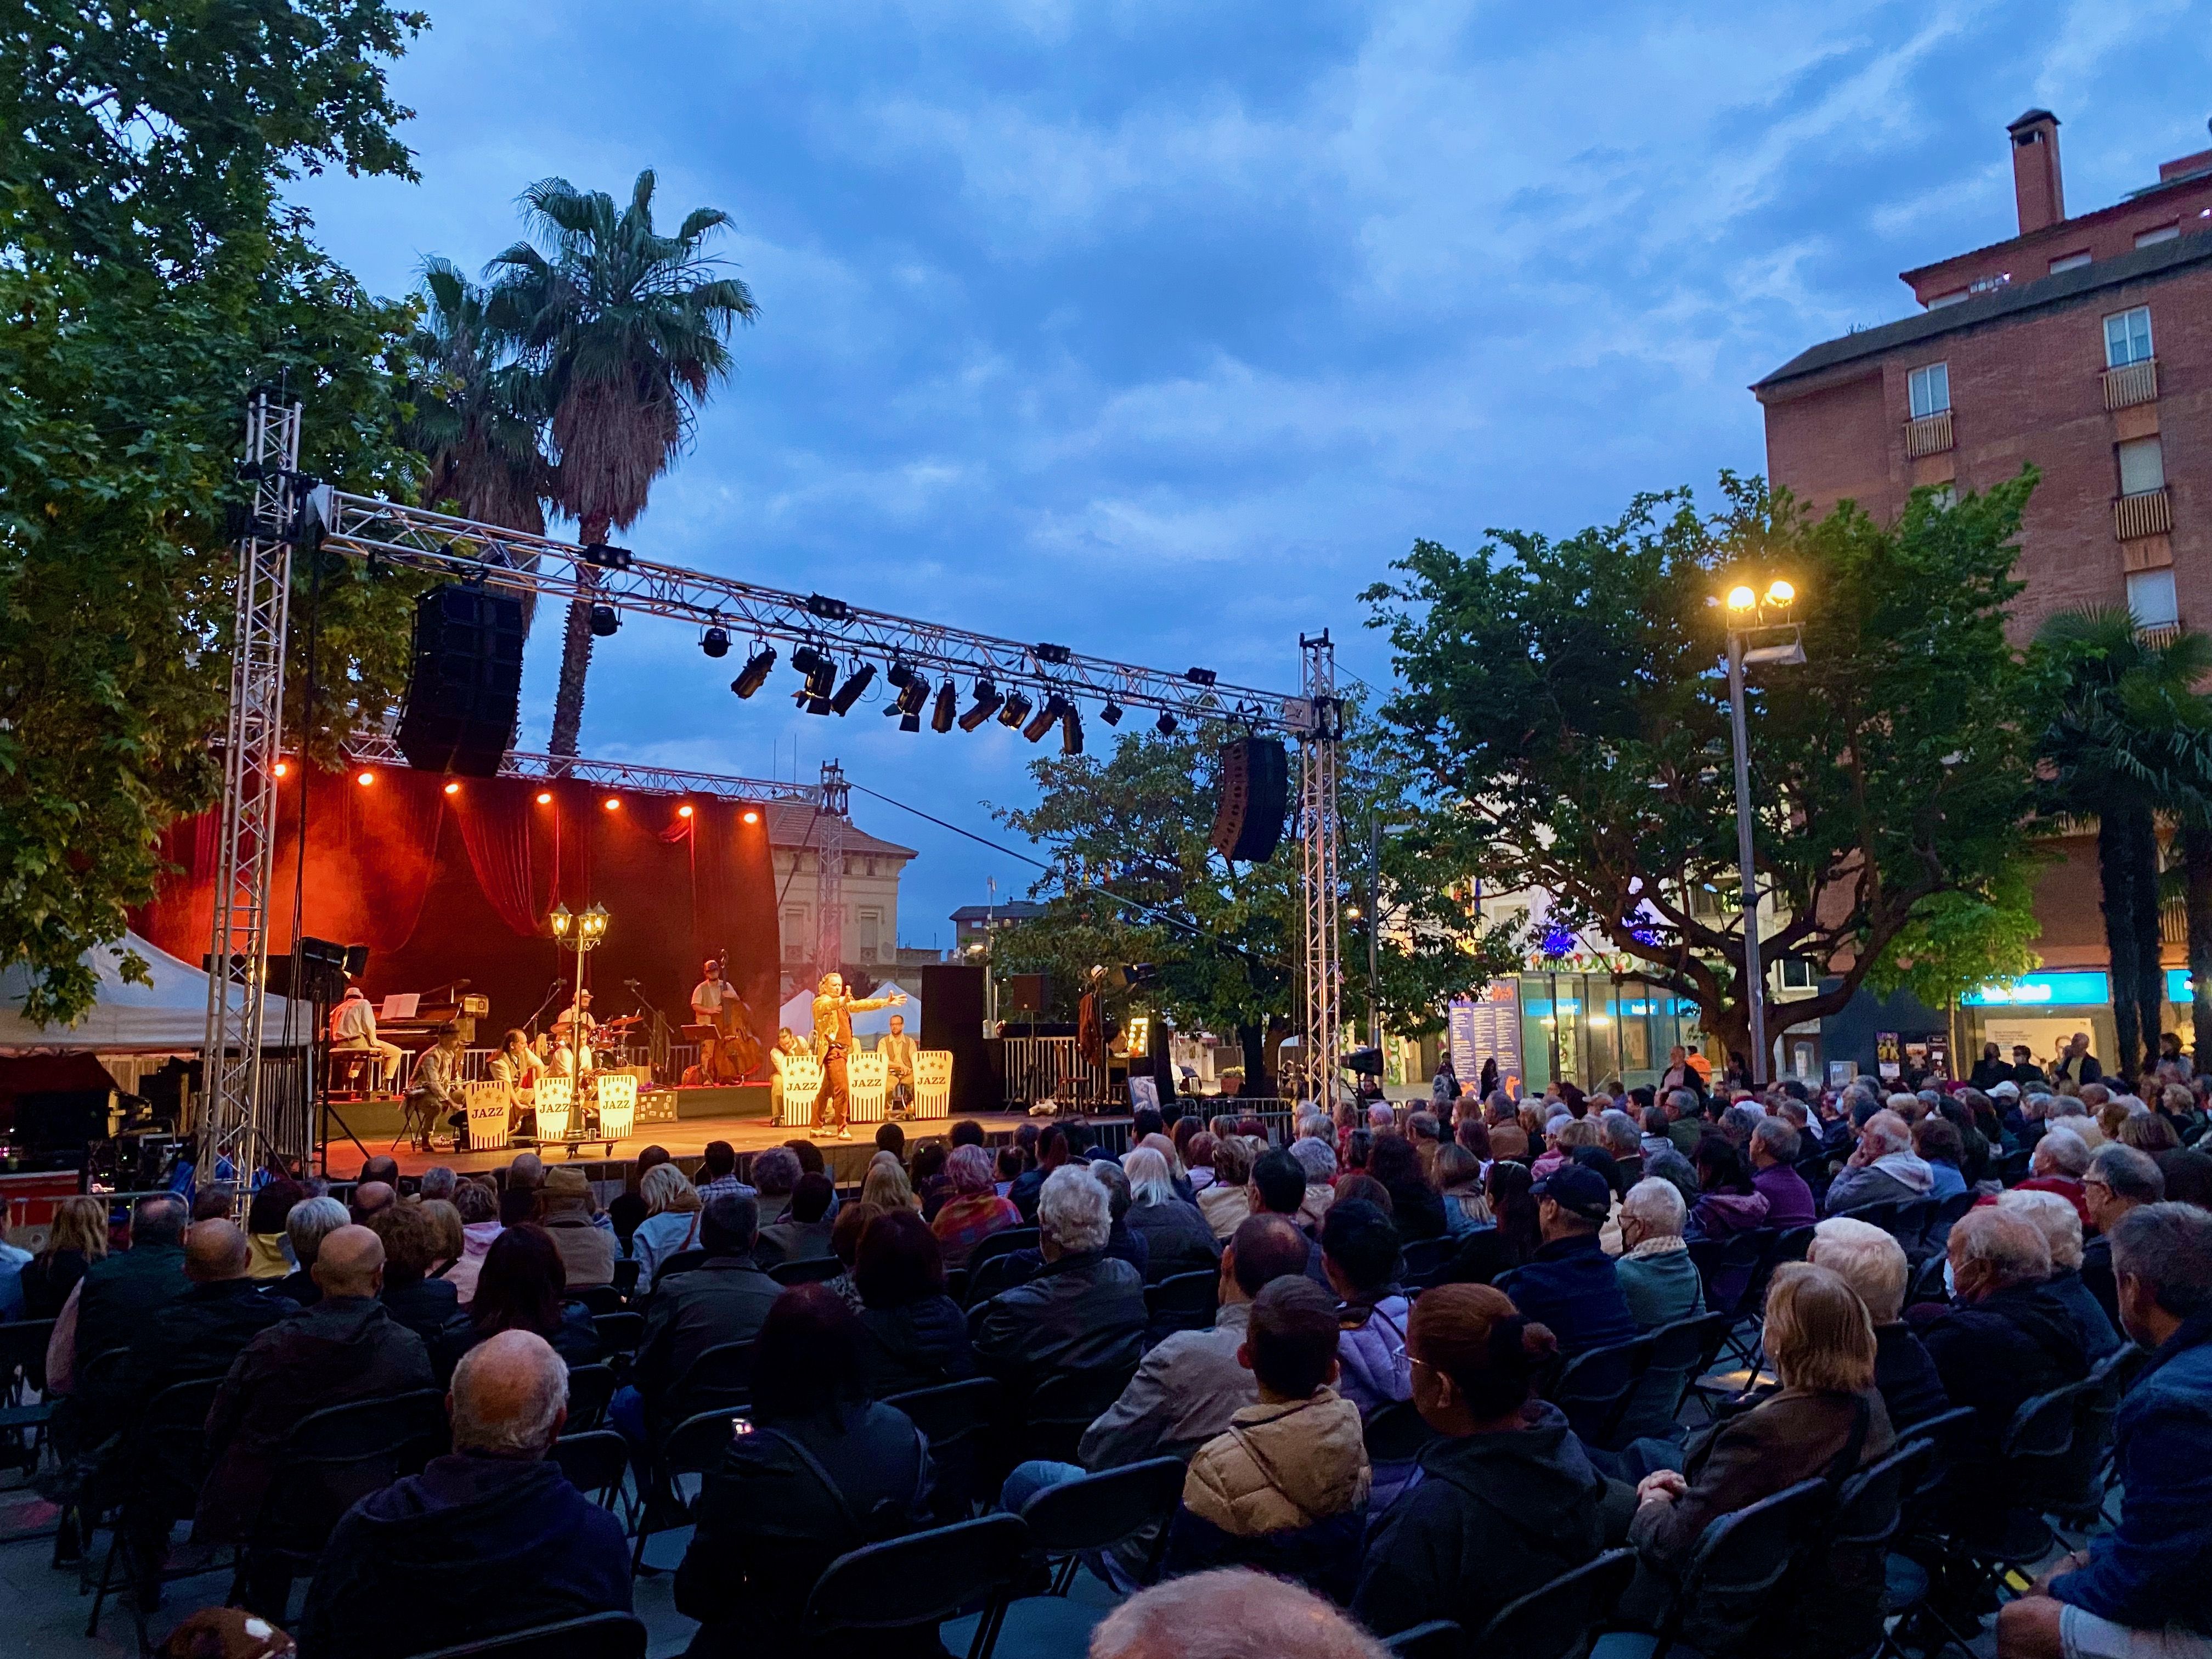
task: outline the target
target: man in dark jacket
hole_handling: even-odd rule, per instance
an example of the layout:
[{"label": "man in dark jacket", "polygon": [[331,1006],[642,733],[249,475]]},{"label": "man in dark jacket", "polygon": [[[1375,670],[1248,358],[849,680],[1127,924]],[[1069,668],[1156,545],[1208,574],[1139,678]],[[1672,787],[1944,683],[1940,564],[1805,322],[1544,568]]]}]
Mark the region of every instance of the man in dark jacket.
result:
[{"label": "man in dark jacket", "polygon": [[456,1369],[447,1402],[452,1426],[453,1453],[355,1504],[332,1532],[313,1577],[298,1632],[302,1649],[318,1659],[394,1659],[545,1623],[631,1607],[631,1586],[623,1528],[613,1514],[586,1498],[546,1456],[567,1419],[568,1369],[541,1337],[508,1330],[471,1349]]},{"label": "man in dark jacket", "polygon": [[1024,1224],[1036,1224],[1039,1200],[1042,1184],[1053,1170],[1066,1164],[1070,1156],[1066,1131],[1058,1124],[1045,1127],[1037,1142],[1037,1164],[1014,1179],[1006,1195],[1022,1215]]},{"label": "man in dark jacket", "polygon": [[[285,1441],[302,1418],[329,1407],[427,1389],[434,1382],[430,1360],[420,1336],[392,1320],[379,1299],[383,1267],[382,1244],[367,1227],[349,1224],[328,1234],[319,1250],[314,1275],[323,1293],[316,1305],[269,1328],[248,1343],[234,1364],[210,1411],[205,1436],[211,1471],[202,1489],[194,1528],[195,1540],[213,1543],[250,1543],[267,1497],[280,1473]],[[289,1571],[249,1555],[246,1603],[264,1617],[281,1618],[289,1591]]]},{"label": "man in dark jacket", "polygon": [[984,1368],[1017,1387],[1027,1387],[1054,1373],[1073,1371],[1107,1373],[1132,1368],[1140,1357],[1147,1320],[1141,1273],[1104,1253],[1110,1232],[1110,1200],[1107,1189],[1079,1165],[1054,1169],[1039,1190],[1037,1212],[1044,1266],[1036,1277],[999,1295],[988,1303],[974,1347]]},{"label": "man in dark jacket", "polygon": [[184,1248],[184,1275],[189,1285],[185,1294],[154,1312],[131,1342],[132,1392],[141,1403],[172,1383],[224,1375],[252,1338],[297,1310],[289,1300],[271,1295],[249,1276],[251,1250],[245,1235],[228,1219],[194,1223]]},{"label": "man in dark jacket", "polygon": [[637,1389],[656,1413],[665,1408],[688,1367],[709,1347],[754,1339],[781,1288],[758,1266],[753,1253],[757,1237],[757,1202],[749,1194],[718,1193],[707,1200],[702,1213],[701,1240],[708,1258],[697,1268],[664,1280],[652,1299],[633,1372]]},{"label": "man in dark jacket", "polygon": [[830,1240],[834,1221],[830,1214],[836,1188],[825,1173],[811,1172],[801,1176],[792,1191],[789,1205],[782,1219],[761,1230],[755,1244],[756,1261],[764,1267],[784,1262],[830,1257],[834,1253]]},{"label": "man in dark jacket", "polygon": [[1618,1283],[1614,1261],[1601,1249],[1598,1231],[1609,1215],[1612,1191],[1602,1176],[1578,1164],[1561,1166],[1530,1189],[1538,1200],[1542,1243],[1532,1259],[1515,1273],[1508,1292],[1521,1314],[1551,1328],[1563,1352],[1568,1354],[1634,1339],[1639,1330]]},{"label": "man in dark jacket", "polygon": [[2148,1364],[2122,1399],[2114,1428],[2115,1472],[2123,1497],[2119,1523],[2084,1551],[2068,1555],[2039,1583],[2035,1592],[2000,1609],[1997,1634],[2000,1659],[2045,1659],[2139,1653],[2203,1654],[2212,1647],[2212,1214],[2189,1205],[2161,1202],[2137,1208],[2114,1223],[2112,1249],[2121,1322],[2129,1338],[2153,1352]]},{"label": "man in dark jacket", "polygon": [[2049,1249],[2040,1231],[2014,1212],[1990,1206],[1971,1210],[1954,1225],[1948,1243],[1954,1298],[1950,1305],[1923,1304],[1907,1314],[1935,1362],[1952,1407],[1973,1407],[1978,1417],[1948,1485],[1960,1505],[1974,1517],[2001,1524],[2006,1510],[1996,1473],[2002,1437],[2017,1409],[2026,1400],[2083,1378],[2088,1369],[2079,1320],[2042,1287],[2051,1273]]},{"label": "man in dark jacket", "polygon": [[130,1364],[112,1369],[96,1364],[106,1354],[128,1348],[159,1312],[191,1291],[185,1274],[183,1243],[187,1212],[179,1197],[164,1194],[139,1200],[132,1209],[131,1248],[94,1262],[73,1292],[75,1338],[70,1368],[80,1431],[86,1443],[94,1443],[116,1428],[136,1389]]},{"label": "man in dark jacket", "polygon": [[2121,1218],[2137,1207],[2164,1200],[2165,1175],[2148,1152],[2114,1142],[2095,1149],[2082,1180],[2081,1197],[2097,1231],[2085,1242],[2079,1276],[2115,1327],[2119,1324],[2116,1279],[2112,1269],[2111,1235]]}]

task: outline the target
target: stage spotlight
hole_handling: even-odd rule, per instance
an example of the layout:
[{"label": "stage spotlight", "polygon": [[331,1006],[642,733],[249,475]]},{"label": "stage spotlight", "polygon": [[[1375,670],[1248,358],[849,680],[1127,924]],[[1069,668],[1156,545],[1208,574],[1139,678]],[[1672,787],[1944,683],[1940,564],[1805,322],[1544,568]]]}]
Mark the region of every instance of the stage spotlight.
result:
[{"label": "stage spotlight", "polygon": [[1177,723],[1172,713],[1163,712],[1156,724],[1156,729],[1162,737],[1172,736],[1177,728]]},{"label": "stage spotlight", "polygon": [[550,792],[539,792],[535,798],[538,805],[544,805],[551,804],[554,799]]},{"label": "stage spotlight", "polygon": [[836,691],[831,702],[831,708],[839,717],[846,714],[875,678],[876,669],[872,664],[863,663]]},{"label": "stage spotlight", "polygon": [[376,781],[375,774],[372,771],[365,769],[357,774],[356,781],[360,787],[367,787],[374,785]]},{"label": "stage spotlight", "polygon": [[998,715],[1000,723],[1010,729],[1021,729],[1033,706],[1032,700],[1018,689],[1009,693]]},{"label": "stage spotlight", "polygon": [[1109,700],[1104,704],[1100,712],[1100,717],[1109,726],[1118,726],[1125,712],[1120,705]]},{"label": "stage spotlight", "polygon": [[976,680],[974,690],[975,702],[969,710],[959,717],[957,723],[963,732],[973,732],[998,710],[1002,702],[1001,696],[990,678],[986,678]]},{"label": "stage spotlight", "polygon": [[919,732],[919,714],[929,700],[931,686],[927,678],[916,673],[902,663],[894,663],[887,676],[888,682],[899,689],[899,696],[883,710],[886,717],[900,716],[902,732]]},{"label": "stage spotlight", "polygon": [[933,732],[940,733],[948,732],[953,726],[957,711],[957,691],[956,683],[949,678],[939,689],[931,722]]},{"label": "stage spotlight", "polygon": [[830,711],[830,693],[836,684],[836,665],[834,660],[808,645],[792,653],[791,665],[805,676],[805,685],[793,695],[794,702],[802,705],[810,714],[826,714]]},{"label": "stage spotlight", "polygon": [[629,570],[634,562],[634,555],[630,550],[603,544],[584,545],[580,555],[585,563],[596,568],[619,570]]},{"label": "stage spotlight", "polygon": [[604,809],[610,811],[620,810],[621,803],[617,798],[609,797],[605,799],[603,803]]},{"label": "stage spotlight", "polygon": [[761,649],[749,659],[731,684],[731,690],[741,699],[750,699],[764,684],[776,660],[775,650],[763,644]]},{"label": "stage spotlight", "polygon": [[728,633],[720,627],[710,627],[705,631],[701,642],[702,649],[708,658],[718,659],[728,654],[731,641]]},{"label": "stage spotlight", "polygon": [[1068,708],[1070,705],[1060,694],[1055,692],[1049,695],[1041,708],[1023,730],[1023,735],[1032,743],[1040,741]]},{"label": "stage spotlight", "polygon": [[1211,687],[1216,684],[1218,678],[1217,672],[1208,669],[1194,666],[1187,670],[1185,677],[1190,683],[1205,687]]},{"label": "stage spotlight", "polygon": [[593,605],[590,610],[590,633],[596,637],[609,637],[617,632],[620,626],[620,617],[614,607],[605,605]]},{"label": "stage spotlight", "polygon": [[742,822],[747,825],[757,825],[760,821],[760,813],[754,810],[747,810],[741,816]]},{"label": "stage spotlight", "polygon": [[280,779],[284,778],[289,773],[289,763],[279,760],[273,767],[274,775]]},{"label": "stage spotlight", "polygon": [[460,791],[460,785],[455,781],[449,781],[443,786],[443,793],[449,796],[457,795]]},{"label": "stage spotlight", "polygon": [[678,810],[678,816],[681,818],[688,820],[695,816],[695,808],[689,804],[685,804],[679,806]]},{"label": "stage spotlight", "polygon": [[1061,718],[1063,756],[1077,756],[1083,752],[1083,728],[1079,708],[1070,702]]}]

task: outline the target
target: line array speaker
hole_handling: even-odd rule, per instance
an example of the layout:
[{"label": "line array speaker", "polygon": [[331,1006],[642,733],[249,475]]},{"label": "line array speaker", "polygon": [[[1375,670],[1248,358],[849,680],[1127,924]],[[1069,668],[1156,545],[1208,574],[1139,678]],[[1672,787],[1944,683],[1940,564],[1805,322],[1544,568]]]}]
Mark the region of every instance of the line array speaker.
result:
[{"label": "line array speaker", "polygon": [[495,775],[516,724],[525,633],[521,602],[515,595],[449,583],[424,594],[416,603],[412,668],[396,740],[410,767],[483,778]]},{"label": "line array speaker", "polygon": [[1221,750],[1221,793],[1210,841],[1213,849],[1233,860],[1262,863],[1271,857],[1281,837],[1287,804],[1288,766],[1285,745],[1273,738],[1250,737],[1230,741]]}]

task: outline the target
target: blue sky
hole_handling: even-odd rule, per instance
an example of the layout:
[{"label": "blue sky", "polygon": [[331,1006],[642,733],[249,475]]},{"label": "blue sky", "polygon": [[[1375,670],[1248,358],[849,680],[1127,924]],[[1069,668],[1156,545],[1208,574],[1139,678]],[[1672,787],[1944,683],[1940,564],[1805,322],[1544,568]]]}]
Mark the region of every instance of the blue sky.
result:
[{"label": "blue sky", "polygon": [[[301,185],[326,245],[381,293],[401,292],[434,252],[473,269],[517,237],[516,193],[551,173],[622,196],[640,167],[656,167],[667,218],[712,204],[737,222],[724,244],[763,313],[736,342],[740,367],[627,543],[654,557],[1008,635],[1294,690],[1298,631],[1333,628],[1355,672],[1389,673],[1353,598],[1419,535],[1469,548],[1494,525],[1565,532],[1614,514],[1632,492],[1763,467],[1762,424],[1745,386],[1808,343],[1908,311],[1898,270],[2008,236],[2015,228],[2004,124],[2032,104],[2058,112],[2069,210],[2102,206],[2210,141],[2212,32],[2203,4],[1797,3],[1652,5],[962,3],[581,3],[580,0],[433,0],[433,28],[393,72],[422,184],[327,178]],[[1028,745],[1011,731],[902,736],[866,707],[841,722],[797,716],[780,696],[739,703],[680,629],[637,620],[599,649],[585,720],[586,752],[763,776],[840,757],[854,781],[990,834],[984,803],[1026,800]],[[921,850],[902,897],[904,941],[948,943],[951,908],[1027,884],[1022,866],[865,799],[859,823]],[[549,722],[558,640],[542,625],[526,668],[525,740],[541,743]]]}]

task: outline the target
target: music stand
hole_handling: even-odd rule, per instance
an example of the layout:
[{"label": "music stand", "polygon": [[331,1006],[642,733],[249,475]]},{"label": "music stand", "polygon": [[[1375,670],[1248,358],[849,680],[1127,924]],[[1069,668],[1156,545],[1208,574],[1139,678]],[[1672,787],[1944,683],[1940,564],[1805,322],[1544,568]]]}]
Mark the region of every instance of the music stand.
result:
[{"label": "music stand", "polygon": [[296,936],[293,953],[270,962],[270,988],[288,996],[304,996],[309,1002],[314,1017],[307,1050],[313,1101],[320,1117],[318,1143],[323,1176],[329,1176],[328,1148],[332,1118],[367,1162],[372,1154],[330,1100],[328,1013],[331,1006],[343,997],[346,981],[365,971],[369,954],[367,945],[345,945],[306,935]]}]

